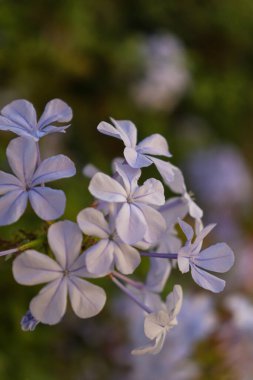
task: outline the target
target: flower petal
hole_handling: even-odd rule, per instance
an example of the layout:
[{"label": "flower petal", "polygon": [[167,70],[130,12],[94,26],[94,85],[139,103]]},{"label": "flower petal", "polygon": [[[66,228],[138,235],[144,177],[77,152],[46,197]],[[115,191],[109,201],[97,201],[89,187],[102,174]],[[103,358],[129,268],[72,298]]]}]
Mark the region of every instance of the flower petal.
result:
[{"label": "flower petal", "polygon": [[168,315],[167,311],[161,310],[157,312],[148,314],[145,318],[144,325],[144,330],[145,334],[148,338],[152,340],[154,339],[163,333],[165,328],[169,325],[170,321],[169,315]]},{"label": "flower petal", "polygon": [[115,163],[115,169],[116,171],[120,176],[123,182],[125,190],[128,195],[134,192],[135,190],[138,186],[137,184],[139,179],[141,175],[141,170],[139,169],[133,168],[131,167],[127,164]]},{"label": "flower petal", "polygon": [[81,211],[80,211],[77,217],[78,224],[80,228],[86,235],[95,236],[101,238],[106,238],[110,235],[110,230],[107,222],[102,212],[93,208],[87,208]]},{"label": "flower petal", "polygon": [[27,200],[28,196],[27,192],[20,190],[15,190],[7,193],[0,198],[0,226],[7,225],[11,224],[15,222],[21,217],[25,210],[27,205]]},{"label": "flower petal", "polygon": [[152,161],[147,157],[143,154],[137,152],[136,149],[135,149],[131,147],[126,147],[124,150],[124,156],[127,162],[131,167],[136,168],[140,168],[147,167],[151,165],[152,165]]},{"label": "flower petal", "polygon": [[156,205],[160,206],[164,204],[165,202],[164,189],[162,184],[160,181],[153,178],[149,178],[151,179],[146,180],[143,185],[137,188],[132,196],[135,202],[139,202],[152,205]]},{"label": "flower petal", "polygon": [[94,176],[91,180],[89,186],[89,190],[92,195],[99,199],[109,202],[125,202],[126,200],[127,194],[124,188],[114,179],[107,175],[103,173],[98,173],[94,175]]},{"label": "flower petal", "polygon": [[173,183],[175,179],[175,172],[174,168],[176,168],[170,162],[164,161],[160,159],[155,158],[151,156],[148,156],[150,159],[155,165],[158,171],[164,180],[165,183]]},{"label": "flower petal", "polygon": [[58,218],[63,214],[65,209],[66,199],[64,192],[60,190],[53,189],[46,187],[35,187],[28,191],[30,202],[34,211],[41,219],[46,220],[53,220]]},{"label": "flower petal", "polygon": [[171,157],[172,155],[170,154],[168,144],[166,140],[162,135],[158,134],[153,134],[148,137],[142,140],[138,145],[138,152],[145,154],[158,155],[166,156],[167,157]]},{"label": "flower petal", "polygon": [[67,220],[63,221],[60,221],[50,226],[48,232],[48,241],[51,248],[55,256],[57,261],[63,269],[69,269],[79,255],[81,249],[82,239],[82,234],[77,224]]},{"label": "flower petal", "polygon": [[136,243],[142,239],[147,229],[147,223],[141,210],[133,204],[125,203],[121,208],[117,216],[116,221],[116,227],[118,234],[123,242],[128,244],[132,244]]},{"label": "flower petal", "polygon": [[165,338],[166,338],[166,334],[164,331],[164,333],[160,335],[156,338],[154,343],[152,345],[151,343],[139,348],[132,350],[131,354],[136,355],[153,354],[153,355],[158,354],[161,350],[164,344]]},{"label": "flower petal", "polygon": [[194,232],[191,226],[187,223],[179,219],[178,218],[178,223],[180,226],[187,239],[187,241],[191,241],[194,235]]},{"label": "flower petal", "polygon": [[28,139],[23,137],[19,137],[10,141],[6,152],[9,164],[12,170],[17,177],[25,184],[29,184],[32,177],[37,164],[38,156],[36,144],[32,139]]},{"label": "flower petal", "polygon": [[7,193],[10,191],[15,190],[20,190],[20,186],[22,189],[23,185],[22,182],[16,177],[14,175],[0,171],[0,195]]},{"label": "flower petal", "polygon": [[196,265],[204,269],[220,273],[226,272],[233,266],[234,262],[234,253],[228,245],[224,243],[218,243],[213,245],[202,251],[200,253],[195,259],[195,256],[192,260]]},{"label": "flower petal", "polygon": [[45,254],[42,254],[34,250],[28,250],[22,253],[14,260],[12,269],[14,278],[19,284],[26,285],[34,285],[49,282],[57,279],[62,276],[61,270],[62,270],[58,263]]},{"label": "flower petal", "polygon": [[182,306],[183,298],[183,291],[181,286],[179,285],[174,285],[173,291],[171,293],[170,292],[166,298],[166,304],[169,315],[170,313],[171,318],[176,317],[176,316],[180,311]]},{"label": "flower petal", "polygon": [[122,273],[127,275],[128,274],[132,274],[134,271],[139,265],[141,261],[141,258],[139,252],[133,247],[129,245],[121,243],[114,243],[114,256],[115,264],[118,270]]},{"label": "flower petal", "polygon": [[120,135],[120,136],[124,143],[126,147],[134,147],[136,146],[137,138],[137,131],[136,127],[131,121],[127,120],[115,120],[111,118],[111,120],[115,126]]},{"label": "flower petal", "polygon": [[88,271],[94,274],[99,275],[105,275],[109,273],[113,270],[114,266],[114,261],[113,263],[114,255],[113,257],[114,249],[114,244],[108,239],[102,239],[97,243],[90,247],[86,251],[86,263]]},{"label": "flower petal", "polygon": [[71,276],[68,283],[69,295],[70,301],[73,309],[77,316],[81,318],[88,318],[92,317],[96,315],[103,309],[106,299],[106,294],[102,288],[88,282],[77,277]]},{"label": "flower petal", "polygon": [[150,243],[157,243],[159,240],[162,234],[166,229],[166,223],[163,217],[160,212],[153,208],[149,206],[144,204],[138,203],[138,207],[142,212],[146,221],[147,226],[146,231],[144,236],[146,241]]},{"label": "flower petal", "polygon": [[97,130],[102,133],[106,135],[120,139],[121,139],[121,136],[118,130],[113,126],[107,122],[101,121],[97,127]]},{"label": "flower petal", "polygon": [[191,267],[191,273],[192,277],[197,284],[203,288],[211,291],[215,293],[220,293],[218,292],[224,291],[223,290],[225,286],[225,281],[203,270],[192,264]]},{"label": "flower petal", "polygon": [[55,280],[44,287],[41,290],[36,297],[33,298],[30,304],[30,310],[35,319],[45,324],[53,325],[58,323],[62,318],[65,313],[67,304],[67,281],[66,277],[62,277]]},{"label": "flower petal", "polygon": [[48,102],[42,115],[39,120],[38,125],[38,129],[42,129],[52,123],[58,122],[63,123],[69,122],[72,118],[73,117],[72,110],[65,102],[59,99],[54,99]]},{"label": "flower petal", "polygon": [[39,184],[45,183],[59,179],[63,178],[67,178],[75,175],[76,171],[74,163],[66,156],[61,154],[60,155],[54,156],[47,159],[43,160],[35,172],[33,176],[32,182],[32,186],[41,185]]},{"label": "flower petal", "polygon": [[19,99],[12,102],[6,106],[1,110],[1,114],[13,123],[13,126],[19,126],[21,127],[28,132],[32,132],[35,128],[37,123],[37,119],[36,112],[33,106],[29,101],[23,99]]},{"label": "flower petal", "polygon": [[150,291],[155,292],[162,292],[167,281],[170,275],[172,267],[170,261],[163,258],[151,258],[150,261],[150,268],[148,273],[146,282],[146,286]]}]

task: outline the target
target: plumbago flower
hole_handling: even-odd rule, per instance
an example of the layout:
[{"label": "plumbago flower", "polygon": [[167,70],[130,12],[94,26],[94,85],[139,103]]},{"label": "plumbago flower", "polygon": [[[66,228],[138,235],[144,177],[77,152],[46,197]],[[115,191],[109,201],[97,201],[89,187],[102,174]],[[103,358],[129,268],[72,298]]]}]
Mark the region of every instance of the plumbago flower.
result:
[{"label": "plumbago flower", "polygon": [[59,155],[48,158],[38,164],[39,159],[39,155],[36,144],[32,139],[19,137],[11,141],[8,146],[6,154],[10,167],[15,175],[10,174],[0,171],[0,225],[8,225],[17,221],[23,214],[27,206],[28,198],[35,213],[43,220],[52,220],[58,218],[64,213],[66,198],[63,191],[54,189],[44,186],[45,183],[59,179],[73,176],[76,171],[73,162],[67,157],[63,155]]},{"label": "plumbago flower", "polygon": [[105,290],[81,278],[91,278],[96,277],[87,271],[85,263],[85,252],[79,256],[82,243],[82,234],[77,224],[70,221],[60,221],[49,227],[48,234],[48,242],[56,260],[34,250],[28,250],[18,256],[13,263],[13,274],[15,279],[19,284],[26,285],[35,285],[43,283],[48,283],[30,303],[30,310],[32,315],[36,320],[45,324],[53,325],[59,322],[65,314],[67,303],[67,295],[69,296],[70,302],[75,314],[81,318],[89,318],[98,314],[104,306],[106,299]]},{"label": "plumbago flower", "polygon": [[128,244],[133,244],[139,242],[144,238],[149,242],[153,242],[158,240],[161,233],[166,227],[165,221],[159,212],[153,206],[159,206],[165,203],[164,190],[161,182],[153,178],[146,180],[142,186],[138,186],[137,182],[142,172],[138,169],[134,169],[127,165],[116,164],[116,169],[119,176],[119,181],[116,180],[103,173],[96,173],[90,182],[89,189],[92,195],[101,200],[119,205],[115,212],[115,224],[117,232],[122,241]]},{"label": "plumbago flower", "polygon": [[80,228],[85,234],[98,237],[101,240],[86,250],[86,261],[87,269],[91,272],[99,275],[108,273],[113,271],[115,265],[121,273],[127,274],[131,274],[140,263],[141,260],[139,252],[133,247],[125,243],[120,239],[115,231],[114,219],[112,218],[110,223],[107,222],[103,214],[98,210],[92,208],[88,208],[81,211],[78,215],[77,220]]},{"label": "plumbago flower", "polygon": [[191,274],[195,282],[202,287],[216,293],[221,292],[225,286],[225,281],[207,272],[206,270],[222,273],[226,272],[231,268],[234,263],[234,254],[230,247],[224,243],[218,243],[207,248],[201,251],[203,240],[211,231],[215,226],[215,224],[210,224],[204,228],[198,223],[196,227],[196,237],[193,243],[192,241],[194,232],[191,226],[185,222],[179,220],[179,224],[187,239],[186,244],[178,251],[178,264],[179,270],[183,273],[187,273],[191,267]]},{"label": "plumbago flower", "polygon": [[59,123],[67,123],[71,121],[72,117],[72,110],[66,103],[59,99],[54,99],[48,102],[42,115],[38,121],[34,106],[28,100],[20,99],[12,102],[6,106],[1,110],[0,121],[0,130],[6,131],[10,131],[20,136],[29,137],[36,141],[48,134],[56,132],[64,132],[70,125],[60,126],[55,126]]},{"label": "plumbago flower", "polygon": [[144,322],[144,332],[147,338],[148,338],[154,342],[152,344],[148,344],[142,347],[136,349],[131,352],[135,355],[140,355],[148,353],[155,354],[159,353],[163,346],[166,336],[167,332],[177,325],[177,316],[181,309],[183,297],[182,289],[180,285],[175,285],[172,292],[168,295],[166,299],[166,303],[161,302],[159,310],[150,313],[145,317]]},{"label": "plumbago flower", "polygon": [[125,146],[124,153],[125,159],[130,166],[134,168],[140,168],[147,167],[154,164],[164,180],[169,185],[174,183],[174,186],[180,189],[183,183],[181,185],[181,173],[179,169],[170,163],[154,157],[152,156],[163,156],[168,158],[172,156],[169,150],[166,139],[161,134],[154,134],[146,138],[137,144],[137,128],[130,120],[117,120],[111,119],[113,125],[103,121],[98,125],[97,129],[102,133],[122,140]]}]

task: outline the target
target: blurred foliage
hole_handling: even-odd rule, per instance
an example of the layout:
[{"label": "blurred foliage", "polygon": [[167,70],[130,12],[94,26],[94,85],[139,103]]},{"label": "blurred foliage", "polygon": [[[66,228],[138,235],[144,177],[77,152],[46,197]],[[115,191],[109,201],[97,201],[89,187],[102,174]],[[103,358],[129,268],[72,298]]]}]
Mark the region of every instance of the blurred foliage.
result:
[{"label": "blurred foliage", "polygon": [[[200,142],[186,129],[197,121],[199,127],[207,125],[209,129],[205,142],[217,139],[230,141],[241,147],[249,162],[253,165],[252,141],[253,137],[253,53],[252,46],[253,24],[253,2],[249,0],[210,0],[206,1],[188,0],[174,1],[154,0],[57,0],[53,1],[45,0],[0,0],[0,108],[16,98],[28,98],[41,113],[47,100],[58,97],[69,103],[73,109],[74,115],[72,126],[57,145],[54,135],[47,138],[44,148],[52,153],[64,150],[77,164],[79,171],[77,177],[59,182],[54,186],[65,189],[68,201],[65,217],[74,220],[78,211],[92,201],[87,189],[88,180],[82,177],[81,170],[84,164],[91,161],[103,170],[110,170],[110,160],[121,153],[121,144],[113,139],[98,134],[96,128],[99,121],[106,120],[110,117],[131,119],[137,124],[141,138],[153,132],[163,133],[168,139],[175,157],[173,162],[178,163]],[[0,269],[2,306],[0,316],[0,379],[5,380],[54,380],[91,380],[111,378],[112,369],[123,373],[126,369],[122,363],[118,368],[111,352],[117,348],[117,340],[123,333],[122,328],[109,312],[109,305],[102,314],[91,321],[81,321],[69,314],[61,325],[55,327],[39,326],[33,334],[20,332],[19,321],[28,306],[30,298],[38,290],[18,286],[11,277],[11,260],[6,262],[2,259]],[[161,33],[171,33],[181,39],[186,49],[192,81],[191,87],[172,112],[139,107],[132,99],[130,89],[137,79],[143,64],[138,53],[139,44],[143,37]],[[3,238],[12,238],[21,228],[33,232],[40,224],[36,217],[30,212],[13,226],[1,228]],[[2,170],[8,169],[4,151],[12,134],[1,132],[0,161]],[[101,334],[99,339],[88,334],[89,327],[94,330],[94,324]]]}]

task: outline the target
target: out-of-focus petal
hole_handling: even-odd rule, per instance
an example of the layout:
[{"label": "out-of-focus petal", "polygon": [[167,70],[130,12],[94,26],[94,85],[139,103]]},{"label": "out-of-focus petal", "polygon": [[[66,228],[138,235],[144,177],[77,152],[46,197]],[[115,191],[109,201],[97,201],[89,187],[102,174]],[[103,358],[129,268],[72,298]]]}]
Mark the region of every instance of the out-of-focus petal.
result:
[{"label": "out-of-focus petal", "polygon": [[66,277],[62,277],[51,282],[47,285],[41,289],[37,296],[33,298],[30,304],[30,308],[31,312],[35,319],[45,324],[53,325],[58,323],[62,318],[65,313],[66,309],[67,301],[67,281]]},{"label": "out-of-focus petal", "polygon": [[91,180],[89,186],[89,190],[92,195],[97,198],[108,202],[125,202],[126,200],[127,194],[124,188],[115,180],[109,176],[103,173],[98,173],[94,175],[94,176]]},{"label": "out-of-focus petal", "polygon": [[114,243],[107,239],[102,239],[97,243],[90,247],[86,251],[86,262],[87,268],[91,273],[99,275],[104,275],[110,273],[113,269],[114,265],[113,261],[114,255],[113,256],[114,250]]},{"label": "out-of-focus petal", "polygon": [[57,122],[64,122],[62,123],[69,122],[72,118],[73,114],[72,113],[72,109],[63,101],[59,99],[54,99],[50,101],[49,101],[46,106],[44,111],[38,122],[38,129],[42,129],[50,124]]},{"label": "out-of-focus petal", "polygon": [[32,179],[32,186],[34,186],[52,181],[63,178],[71,177],[71,176],[75,175],[76,171],[74,163],[66,156],[61,154],[60,155],[54,156],[43,160],[35,172]]},{"label": "out-of-focus petal", "polygon": [[101,238],[106,238],[110,235],[110,230],[107,222],[102,212],[93,208],[87,208],[78,213],[77,220],[77,221],[80,228],[83,232],[84,233],[91,236],[95,236]]},{"label": "out-of-focus petal", "polygon": [[58,218],[63,214],[65,209],[66,199],[64,192],[61,190],[52,189],[47,187],[35,187],[28,191],[30,202],[34,211],[41,219],[46,220],[54,220]]},{"label": "out-of-focus petal", "polygon": [[138,145],[138,152],[141,153],[155,155],[160,155],[168,157],[169,157],[173,156],[170,154],[168,144],[166,140],[162,135],[158,134],[153,134],[148,137],[142,140]]},{"label": "out-of-focus petal", "polygon": [[203,288],[211,291],[215,293],[220,293],[218,292],[224,291],[223,290],[225,286],[225,281],[203,270],[202,270],[194,265],[191,265],[191,273],[194,280],[197,284]]},{"label": "out-of-focus petal", "polygon": [[28,139],[23,137],[19,137],[10,141],[6,152],[9,164],[12,170],[17,177],[24,183],[29,185],[35,169],[37,163],[38,157],[37,149],[36,144],[32,139]]},{"label": "out-of-focus petal", "polygon": [[178,255],[178,260],[177,258],[178,267],[181,272],[182,274],[183,272],[183,274],[188,272],[190,268],[190,265],[189,258],[182,256],[179,254]]},{"label": "out-of-focus petal", "polygon": [[158,354],[161,350],[165,340],[166,334],[164,331],[164,333],[158,336],[155,340],[153,344],[151,343],[136,349],[132,350],[131,354],[136,355],[153,354],[153,355]]},{"label": "out-of-focus petal", "polygon": [[145,233],[147,229],[147,223],[141,210],[133,204],[125,203],[121,208],[117,216],[116,221],[116,227],[118,234],[123,242],[129,244],[133,244],[139,242],[143,238]]},{"label": "out-of-focus petal", "polygon": [[147,204],[160,206],[164,204],[165,202],[164,189],[162,184],[160,181],[153,178],[149,178],[151,179],[146,180],[142,186],[138,187],[132,196],[135,202],[147,203]]},{"label": "out-of-focus petal", "polygon": [[48,256],[40,253],[34,250],[28,250],[22,253],[14,260],[12,269],[14,278],[19,284],[26,285],[34,285],[49,282],[57,279],[62,276],[62,270],[60,266],[52,259]]},{"label": "out-of-focus petal", "polygon": [[73,309],[77,316],[81,318],[88,318],[92,317],[96,315],[103,309],[106,299],[106,294],[102,288],[88,282],[77,277],[72,276],[69,280],[68,284],[69,294],[70,301]]},{"label": "out-of-focus petal", "polygon": [[176,316],[180,311],[182,306],[183,298],[183,291],[181,286],[179,285],[174,285],[173,291],[167,296],[166,301],[167,311],[168,309],[169,314],[171,314],[171,317],[176,317]]},{"label": "out-of-focus petal", "polygon": [[146,282],[146,286],[150,291],[155,292],[162,292],[171,272],[172,267],[170,261],[163,258],[151,258],[150,261],[150,268],[148,273]]},{"label": "out-of-focus petal", "polygon": [[148,338],[152,340],[163,333],[165,327],[169,325],[170,320],[169,316],[167,312],[163,310],[153,313],[149,314],[145,317],[144,326],[144,330],[145,334]]},{"label": "out-of-focus petal", "polygon": [[218,243],[211,246],[201,252],[195,259],[195,256],[192,260],[196,265],[204,269],[220,273],[226,272],[231,268],[234,263],[234,255],[232,250],[227,244],[223,243]]},{"label": "out-of-focus petal", "polygon": [[63,221],[60,221],[56,223],[49,227],[48,234],[48,241],[51,248],[55,256],[57,261],[63,269],[69,269],[78,256],[80,252],[82,241],[82,234],[77,224],[67,220]]},{"label": "out-of-focus petal", "polygon": [[27,200],[28,196],[27,192],[20,190],[15,190],[7,193],[3,195],[0,199],[0,226],[7,225],[11,224],[15,222],[21,217],[25,210],[27,205]]}]

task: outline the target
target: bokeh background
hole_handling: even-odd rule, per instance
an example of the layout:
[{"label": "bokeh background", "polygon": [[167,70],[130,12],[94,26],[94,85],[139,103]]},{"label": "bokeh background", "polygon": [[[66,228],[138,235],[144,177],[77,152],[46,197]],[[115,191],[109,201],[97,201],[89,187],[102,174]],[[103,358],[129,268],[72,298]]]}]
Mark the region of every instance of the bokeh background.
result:
[{"label": "bokeh background", "polygon": [[[119,380],[253,380],[253,238],[252,234],[253,108],[253,2],[249,0],[170,1],[166,0],[54,0],[0,0],[0,108],[15,99],[24,98],[32,101],[40,114],[47,101],[56,97],[65,100],[74,110],[72,126],[65,135],[49,136],[42,141],[43,156],[65,152],[77,163],[78,176],[57,183],[55,187],[65,189],[68,201],[65,217],[74,220],[78,211],[90,204],[92,199],[87,190],[88,180],[82,174],[83,165],[91,162],[104,171],[110,171],[110,162],[114,157],[123,154],[121,142],[99,134],[96,129],[98,123],[109,118],[130,119],[136,123],[140,139],[154,132],[166,135],[173,157],[172,162],[184,169],[187,185],[205,211],[205,222],[219,222],[213,239],[228,242],[236,252],[236,262],[233,272],[227,276],[227,287],[223,295],[215,296],[200,290],[190,281],[185,281],[186,297],[179,327],[172,332],[162,353],[152,358],[131,358],[129,351],[141,343],[142,327],[137,308],[126,300],[105,280],[104,284],[110,300],[102,313],[92,320],[82,321],[69,312],[61,324],[54,327],[40,326],[32,333],[21,332],[19,322],[37,289],[22,287],[15,283],[11,274],[11,260],[0,260],[0,380]],[[0,239],[12,241],[28,238],[26,231],[33,235],[40,227],[40,222],[29,210],[22,220],[9,227],[1,227]],[[0,158],[1,170],[8,170],[5,149],[12,135],[1,131]]]}]

